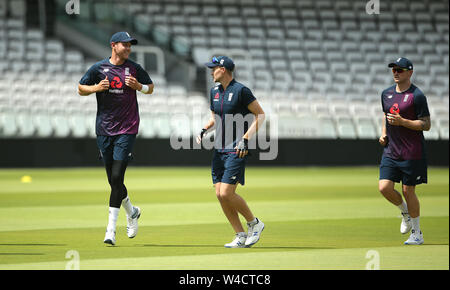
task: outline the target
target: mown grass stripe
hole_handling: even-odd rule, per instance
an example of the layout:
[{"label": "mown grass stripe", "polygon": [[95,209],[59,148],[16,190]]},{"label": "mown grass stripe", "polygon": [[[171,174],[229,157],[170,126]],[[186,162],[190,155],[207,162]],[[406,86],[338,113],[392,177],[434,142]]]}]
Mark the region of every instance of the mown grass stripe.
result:
[{"label": "mown grass stripe", "polygon": [[[347,219],[389,217],[400,215],[394,206],[390,206],[382,197],[375,198],[355,199],[339,199],[303,201],[263,201],[249,202],[250,206],[256,215],[266,222],[277,221],[336,219]],[[106,227],[108,210],[107,205],[103,206],[77,206],[18,207],[3,208],[0,212],[0,231],[12,231],[40,229]],[[143,212],[139,222],[141,226],[164,225],[177,225],[211,223],[225,223],[226,219],[218,202],[205,202],[201,203],[181,203],[137,204]],[[433,216],[448,216],[448,197],[424,196],[422,200],[422,217]],[[125,223],[125,214],[122,209],[119,218],[118,225],[122,227]]]},{"label": "mown grass stripe", "polygon": [[[449,269],[449,246],[429,245],[417,246],[408,246],[373,248],[327,249],[320,249],[305,251],[280,252],[280,251],[262,253],[255,251],[249,253],[249,249],[229,249],[236,252],[232,255],[226,254],[153,257],[114,258],[104,259],[84,259],[80,256],[79,265],[81,270],[98,269],[112,269],[135,270],[139,269],[162,270],[209,270],[213,269],[220,270],[243,270],[247,269],[264,270],[319,269],[323,270],[330,269],[344,269],[365,270],[375,257],[367,253],[379,253],[379,269],[385,270],[400,269],[410,270],[417,269]],[[69,262],[73,261],[73,258],[65,261],[38,263],[10,264],[0,264],[0,269],[4,270],[23,269],[65,269]]]}]

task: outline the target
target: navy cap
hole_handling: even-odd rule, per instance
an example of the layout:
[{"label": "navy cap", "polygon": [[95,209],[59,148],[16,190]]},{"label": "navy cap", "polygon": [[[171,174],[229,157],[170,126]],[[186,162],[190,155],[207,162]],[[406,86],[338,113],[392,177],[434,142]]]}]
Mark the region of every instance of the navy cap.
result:
[{"label": "navy cap", "polygon": [[227,70],[232,71],[234,70],[235,65],[232,59],[226,56],[219,56],[217,57],[213,57],[211,62],[205,63],[205,65],[209,68],[213,68],[217,66],[225,67]]},{"label": "navy cap", "polygon": [[395,66],[406,69],[411,70],[413,69],[413,65],[411,61],[408,59],[403,57],[399,57],[395,62],[389,63],[388,67],[395,67]]},{"label": "navy cap", "polygon": [[126,32],[118,32],[114,34],[113,34],[110,40],[110,43],[115,42],[129,42],[133,45],[135,45],[139,42],[134,38],[133,38]]}]

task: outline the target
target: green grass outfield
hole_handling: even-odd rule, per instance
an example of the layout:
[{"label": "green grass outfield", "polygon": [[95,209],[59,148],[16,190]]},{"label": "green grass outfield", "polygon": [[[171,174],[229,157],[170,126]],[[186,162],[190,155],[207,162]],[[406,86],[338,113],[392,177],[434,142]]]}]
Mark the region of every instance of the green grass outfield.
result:
[{"label": "green grass outfield", "polygon": [[[233,239],[234,234],[222,212],[211,183],[210,168],[151,168],[129,167],[126,176],[126,184],[133,204],[141,207],[142,215],[139,221],[139,233],[135,239],[127,239],[125,211],[120,212],[116,237],[117,244],[113,247],[102,243],[108,218],[109,190],[103,168],[75,169],[0,169],[0,269],[64,269],[78,261],[71,253],[78,253],[80,269],[226,269],[230,270],[253,269],[363,269],[379,261],[379,269],[449,269],[449,168],[429,168],[429,184],[417,186],[417,190],[421,205],[421,226],[424,233],[425,244],[421,246],[406,246],[402,244],[409,236],[400,234],[399,229],[401,218],[398,209],[386,201],[378,191],[378,167],[322,168],[247,168],[245,187],[238,187],[238,193],[244,197],[256,216],[265,222],[266,226],[261,239],[253,248],[227,249],[222,246]],[[26,183],[21,182],[21,176],[29,175],[33,181]]]}]

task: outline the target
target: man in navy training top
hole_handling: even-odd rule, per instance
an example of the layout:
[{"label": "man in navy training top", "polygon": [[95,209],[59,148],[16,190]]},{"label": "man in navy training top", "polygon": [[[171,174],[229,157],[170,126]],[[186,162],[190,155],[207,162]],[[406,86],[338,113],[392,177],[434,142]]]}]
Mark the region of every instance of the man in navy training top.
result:
[{"label": "man in navy training top", "polygon": [[[381,95],[382,108],[385,115],[382,128],[382,135],[379,139],[379,143],[384,147],[380,168],[379,185],[379,190],[387,200],[399,207],[403,216],[399,232],[405,234],[411,231],[409,239],[405,241],[405,245],[419,245],[424,243],[423,234],[419,225],[420,209],[420,204],[415,192],[416,185],[427,182],[427,163],[423,131],[429,131],[431,126],[430,117],[426,97],[420,89],[411,83],[410,79],[413,73],[413,65],[410,60],[400,56],[396,61],[389,64],[392,69],[394,80],[396,84],[384,90]],[[405,201],[403,201],[402,197],[394,188],[394,183],[402,181],[402,191]]]},{"label": "man in navy training top", "polygon": [[[212,180],[215,187],[215,191],[224,213],[236,234],[232,242],[224,245],[228,248],[235,248],[250,247],[258,241],[265,224],[254,216],[244,199],[235,192],[238,184],[244,185],[244,177],[245,167],[248,151],[248,141],[253,136],[264,121],[264,112],[250,90],[233,78],[234,62],[226,56],[214,57],[211,62],[205,64],[208,68],[212,69],[211,74],[217,85],[210,90],[210,100],[211,118],[197,137],[197,143],[201,143],[203,137],[209,129],[215,127],[216,131],[215,138],[215,148],[212,163]],[[244,232],[238,213],[244,216],[247,222],[248,234]],[[243,120],[247,114],[251,117],[251,121],[243,124],[237,124],[236,120]]]},{"label": "man in navy training top", "polygon": [[138,228],[138,219],[141,213],[141,209],[131,204],[124,182],[125,171],[132,151],[139,125],[139,115],[136,90],[148,95],[153,92],[154,85],[147,72],[138,64],[128,59],[131,49],[131,45],[137,44],[137,40],[133,38],[126,32],[117,32],[110,38],[110,44],[112,51],[111,57],[105,59],[94,64],[81,79],[78,86],[78,93],[83,96],[96,93],[97,103],[96,130],[97,144],[106,169],[107,176],[111,189],[109,204],[109,219],[104,242],[115,246],[115,238],[116,224],[121,204],[127,213],[127,234],[129,238],[135,238]]}]

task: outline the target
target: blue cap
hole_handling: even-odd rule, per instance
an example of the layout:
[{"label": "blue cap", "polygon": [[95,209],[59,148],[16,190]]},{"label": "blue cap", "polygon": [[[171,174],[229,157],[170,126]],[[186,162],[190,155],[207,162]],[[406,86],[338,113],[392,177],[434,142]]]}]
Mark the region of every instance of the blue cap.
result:
[{"label": "blue cap", "polygon": [[218,66],[225,67],[227,70],[232,71],[234,70],[235,65],[232,59],[226,56],[219,56],[217,57],[213,57],[211,62],[205,63],[205,65],[209,68],[213,68]]},{"label": "blue cap", "polygon": [[113,34],[110,40],[110,43],[115,42],[129,42],[133,45],[135,45],[139,42],[136,39],[131,37],[129,33],[125,32],[118,32],[114,34]]},{"label": "blue cap", "polygon": [[406,58],[402,57],[400,57],[394,62],[389,63],[388,67],[397,67],[406,69],[411,70],[413,69],[413,65],[411,61]]}]

